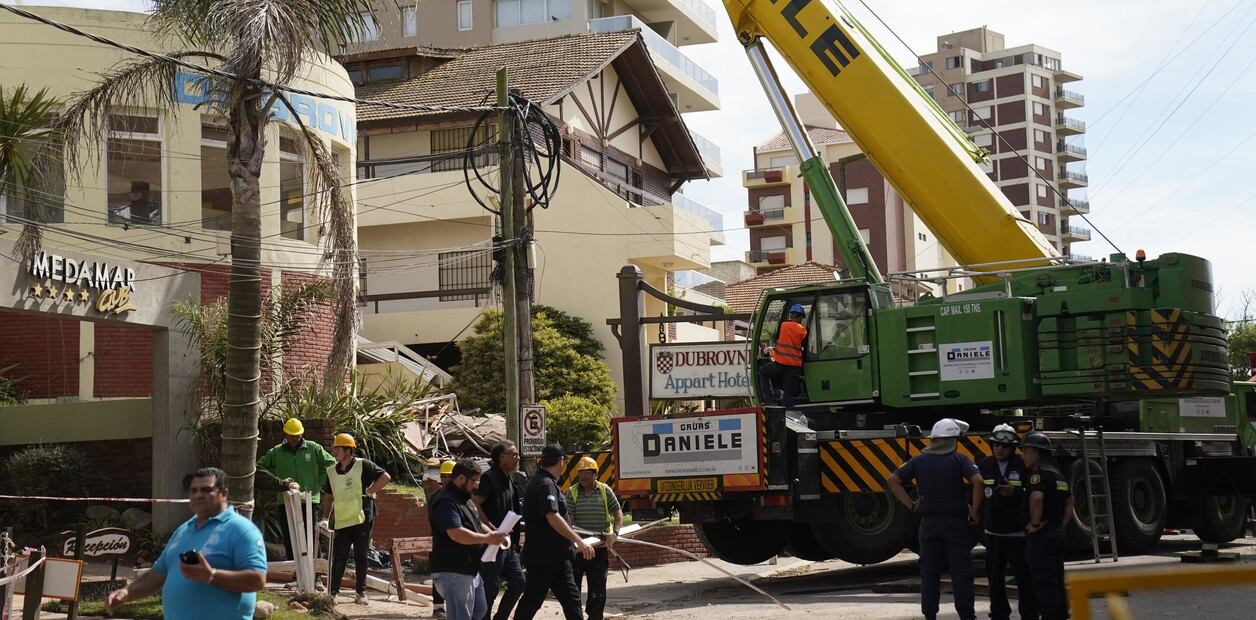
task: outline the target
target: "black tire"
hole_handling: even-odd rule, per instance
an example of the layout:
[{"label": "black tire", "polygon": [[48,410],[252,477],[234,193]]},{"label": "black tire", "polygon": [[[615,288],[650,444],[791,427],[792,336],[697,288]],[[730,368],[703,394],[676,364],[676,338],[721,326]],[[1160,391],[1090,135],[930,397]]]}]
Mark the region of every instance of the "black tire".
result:
[{"label": "black tire", "polygon": [[713,556],[731,563],[743,565],[759,564],[779,554],[785,546],[789,537],[790,529],[787,522],[779,521],[753,521],[745,519],[733,520],[726,520],[702,522],[695,528],[701,542]]},{"label": "black tire", "polygon": [[789,540],[785,547],[785,552],[794,557],[804,560],[816,562],[831,560],[834,556],[817,541],[813,535],[809,524],[803,523],[792,523],[790,527],[790,535]]},{"label": "black tire", "polygon": [[[1093,530],[1087,498],[1089,482],[1086,477],[1082,459],[1073,460],[1067,468],[1070,488],[1074,502],[1074,517],[1066,528],[1066,535],[1065,546],[1067,551],[1076,552],[1093,552],[1092,544]],[[1091,458],[1090,465],[1092,473],[1098,474],[1102,471],[1095,460]],[[1102,547],[1107,548],[1106,542]]]},{"label": "black tire", "polygon": [[1245,528],[1248,505],[1246,498],[1238,496],[1206,497],[1202,504],[1198,525],[1194,530],[1195,535],[1202,541],[1208,543],[1227,543],[1243,536]]},{"label": "black tire", "polygon": [[1167,498],[1163,481],[1153,461],[1145,458],[1118,459],[1111,472],[1112,495],[1117,543],[1123,553],[1142,553],[1152,550],[1161,538],[1167,516]]},{"label": "black tire", "polygon": [[811,530],[814,537],[824,548],[836,558],[853,564],[866,565],[879,563],[895,556],[909,544],[915,527],[915,519],[888,493],[844,494],[839,500],[838,520],[811,523]]}]

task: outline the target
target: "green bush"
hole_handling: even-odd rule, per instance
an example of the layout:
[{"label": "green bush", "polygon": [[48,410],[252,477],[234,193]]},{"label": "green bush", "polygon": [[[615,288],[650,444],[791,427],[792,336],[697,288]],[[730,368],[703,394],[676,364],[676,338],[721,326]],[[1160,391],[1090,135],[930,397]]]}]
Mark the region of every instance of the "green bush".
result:
[{"label": "green bush", "polygon": [[546,443],[556,443],[580,451],[605,445],[610,439],[609,407],[584,397],[568,394],[541,403],[546,407]]},{"label": "green bush", "polygon": [[[88,470],[85,456],[78,450],[59,444],[33,445],[15,453],[5,460],[3,467],[3,479],[7,488],[18,494],[47,496],[80,497],[85,495],[86,487],[85,480]],[[47,533],[51,524],[60,522],[76,511],[71,504],[40,501],[32,501],[11,514],[18,526],[32,528],[41,533]]]}]

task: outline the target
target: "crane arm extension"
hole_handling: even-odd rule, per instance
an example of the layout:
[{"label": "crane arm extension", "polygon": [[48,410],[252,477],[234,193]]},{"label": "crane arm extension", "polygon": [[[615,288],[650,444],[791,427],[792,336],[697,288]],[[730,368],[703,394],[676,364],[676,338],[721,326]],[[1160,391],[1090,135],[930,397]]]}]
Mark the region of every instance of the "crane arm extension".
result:
[{"label": "crane arm extension", "polygon": [[948,120],[842,5],[828,0],[722,0],[740,40],[748,47],[760,38],[769,40],[885,177],[889,180],[960,264],[979,264],[1060,256],[1034,224],[1024,218],[978,165],[984,153]]}]

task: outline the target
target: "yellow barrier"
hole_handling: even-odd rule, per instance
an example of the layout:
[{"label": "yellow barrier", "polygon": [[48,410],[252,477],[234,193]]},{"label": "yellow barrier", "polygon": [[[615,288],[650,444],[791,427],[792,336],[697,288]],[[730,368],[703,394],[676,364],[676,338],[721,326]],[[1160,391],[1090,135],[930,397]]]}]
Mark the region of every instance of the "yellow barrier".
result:
[{"label": "yellow barrier", "polygon": [[1090,599],[1098,595],[1103,595],[1109,605],[1109,617],[1113,620],[1129,620],[1131,616],[1124,594],[1139,590],[1155,590],[1175,588],[1209,588],[1233,585],[1256,585],[1256,566],[1226,567],[1172,567],[1141,568],[1126,570],[1088,570],[1067,574],[1067,586],[1072,618],[1076,620],[1091,620]]}]

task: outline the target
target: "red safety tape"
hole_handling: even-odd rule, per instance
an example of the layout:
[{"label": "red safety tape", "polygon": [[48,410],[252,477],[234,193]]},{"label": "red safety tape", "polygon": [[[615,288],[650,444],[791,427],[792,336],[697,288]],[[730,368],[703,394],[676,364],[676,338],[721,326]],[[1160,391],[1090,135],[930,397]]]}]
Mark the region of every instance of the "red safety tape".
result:
[{"label": "red safety tape", "polygon": [[41,496],[0,495],[0,499],[35,500],[76,502],[107,502],[130,503],[161,503],[172,504],[187,503],[191,500],[184,499],[129,498],[93,497],[63,497]]},{"label": "red safety tape", "polygon": [[21,572],[7,577],[0,578],[0,586],[4,586],[9,583],[14,582],[28,575],[45,562],[46,557],[41,557],[38,561]]}]

